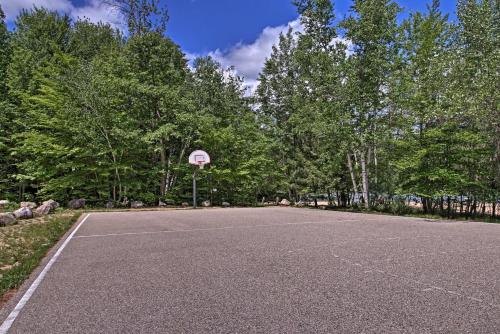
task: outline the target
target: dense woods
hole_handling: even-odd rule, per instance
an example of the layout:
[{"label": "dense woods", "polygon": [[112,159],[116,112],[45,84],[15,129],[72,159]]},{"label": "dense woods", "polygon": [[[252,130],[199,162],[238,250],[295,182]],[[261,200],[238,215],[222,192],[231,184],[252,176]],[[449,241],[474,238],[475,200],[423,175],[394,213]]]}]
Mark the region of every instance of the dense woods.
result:
[{"label": "dense woods", "polygon": [[128,32],[84,20],[72,21],[68,16],[41,8],[26,9],[18,15],[13,31],[7,30],[4,14],[0,9],[0,197],[16,201],[54,199],[64,202],[82,196],[95,206],[131,199],[148,203],[190,201],[193,169],[186,160],[192,150],[202,148],[211,154],[212,164],[199,173],[200,200],[210,199],[216,204],[225,201],[239,205],[253,205],[280,197],[296,202],[325,198],[331,206],[364,208],[403,213],[417,211],[447,215],[497,215],[500,192],[500,117],[499,108],[500,14],[498,0],[457,0],[457,20],[451,20],[440,12],[438,0],[431,1],[426,12],[403,13],[395,0],[353,0],[350,13],[344,18],[335,18],[334,3],[329,0],[295,0],[304,31],[283,33],[261,72],[258,89],[252,96],[245,90],[242,79],[207,56],[189,63],[179,46],[168,37],[167,11],[148,0],[111,1],[127,20]]}]

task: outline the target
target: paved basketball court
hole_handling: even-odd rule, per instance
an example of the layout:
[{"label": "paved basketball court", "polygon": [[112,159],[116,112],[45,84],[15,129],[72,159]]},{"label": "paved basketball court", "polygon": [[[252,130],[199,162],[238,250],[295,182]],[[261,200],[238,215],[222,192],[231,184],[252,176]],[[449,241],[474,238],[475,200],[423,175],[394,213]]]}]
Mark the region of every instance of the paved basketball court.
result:
[{"label": "paved basketball court", "polygon": [[[287,208],[265,208],[261,209],[223,209],[106,213],[92,213],[66,244],[14,320],[8,333],[406,333],[500,333],[500,225],[478,223],[431,222],[420,219]],[[0,313],[1,324],[40,272],[49,257],[15,298]]]}]

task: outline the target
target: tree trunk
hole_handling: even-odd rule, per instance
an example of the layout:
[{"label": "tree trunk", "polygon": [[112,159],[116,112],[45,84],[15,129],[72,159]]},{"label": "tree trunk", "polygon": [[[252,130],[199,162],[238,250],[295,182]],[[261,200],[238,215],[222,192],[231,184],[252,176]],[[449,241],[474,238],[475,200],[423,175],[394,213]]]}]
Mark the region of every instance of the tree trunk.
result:
[{"label": "tree trunk", "polygon": [[341,203],[341,207],[345,207],[349,204],[348,202],[348,198],[347,194],[343,191],[342,190],[340,196],[341,200],[340,198]]},{"label": "tree trunk", "polygon": [[362,173],[362,185],[363,195],[364,205],[366,209],[369,209],[370,205],[369,200],[369,187],[368,166],[367,166],[365,153],[363,150],[360,154],[360,161]]},{"label": "tree trunk", "polygon": [[160,155],[161,174],[160,181],[160,195],[163,197],[165,194],[167,178],[167,163],[166,154],[163,142],[161,139],[160,144],[161,144]]},{"label": "tree trunk", "polygon": [[355,176],[350,152],[347,155],[347,162],[350,175],[352,183],[354,195],[355,197],[358,191],[358,187]]},{"label": "tree trunk", "polygon": [[477,210],[477,201],[474,197],[473,203],[471,207],[471,212],[474,217],[476,216]]},{"label": "tree trunk", "polygon": [[494,161],[496,162],[495,175],[496,184],[497,190],[500,185],[500,125],[498,121],[497,120],[497,124],[495,128],[496,135],[495,138],[495,148]]},{"label": "tree trunk", "polygon": [[[377,149],[375,145],[374,147],[373,153],[374,157],[374,169],[375,167],[374,179],[375,185],[379,186],[378,185],[378,164]],[[378,187],[377,188],[378,190]]]},{"label": "tree trunk", "polygon": [[426,197],[422,197],[422,202],[424,214],[427,214],[431,212],[431,206],[430,199]]},{"label": "tree trunk", "polygon": [[451,199],[449,195],[447,198],[447,217],[450,218],[451,218]]}]

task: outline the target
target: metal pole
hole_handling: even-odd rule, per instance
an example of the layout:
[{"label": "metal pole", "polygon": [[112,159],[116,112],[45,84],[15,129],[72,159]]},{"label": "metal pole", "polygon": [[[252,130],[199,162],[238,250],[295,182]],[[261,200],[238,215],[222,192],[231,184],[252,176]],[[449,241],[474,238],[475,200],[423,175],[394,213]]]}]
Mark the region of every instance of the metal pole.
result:
[{"label": "metal pole", "polygon": [[193,208],[195,209],[197,208],[196,197],[196,168],[193,174]]}]

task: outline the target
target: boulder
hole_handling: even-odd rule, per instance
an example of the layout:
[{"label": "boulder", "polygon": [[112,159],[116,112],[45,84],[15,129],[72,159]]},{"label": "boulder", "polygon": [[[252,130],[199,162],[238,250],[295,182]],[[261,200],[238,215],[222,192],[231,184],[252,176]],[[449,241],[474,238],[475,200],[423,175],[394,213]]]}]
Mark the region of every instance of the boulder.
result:
[{"label": "boulder", "polygon": [[23,208],[28,208],[33,209],[37,207],[37,204],[34,202],[20,202],[20,207]]},{"label": "boulder", "polygon": [[230,207],[230,203],[226,202],[222,202],[222,207]]},{"label": "boulder", "polygon": [[50,213],[54,210],[50,204],[42,204],[34,210],[35,213],[41,215],[46,215]]},{"label": "boulder", "polygon": [[161,207],[165,207],[168,205],[160,200],[159,201],[158,206]]},{"label": "boulder", "polygon": [[0,213],[0,226],[5,226],[12,225],[16,223],[16,218],[13,213],[7,212],[9,213]]},{"label": "boulder", "polygon": [[6,206],[10,203],[9,200],[0,200],[0,207],[2,207]]},{"label": "boulder", "polygon": [[30,207],[23,207],[13,212],[14,216],[18,219],[28,219],[33,218],[33,213]]},{"label": "boulder", "polygon": [[306,205],[305,202],[301,200],[302,201],[297,202],[296,205],[298,207],[304,207]]},{"label": "boulder", "polygon": [[290,206],[290,204],[291,204],[289,200],[286,199],[282,199],[279,204],[282,206]]},{"label": "boulder", "polygon": [[80,209],[84,207],[85,205],[86,200],[82,198],[78,199],[73,199],[68,202],[68,208],[73,209]]},{"label": "boulder", "polygon": [[142,201],[132,201],[131,204],[131,208],[140,208],[144,207],[144,205]]},{"label": "boulder", "polygon": [[209,207],[211,206],[211,202],[208,200],[204,201],[202,203],[203,208],[204,207]]},{"label": "boulder", "polygon": [[105,207],[108,209],[110,209],[114,208],[114,203],[113,201],[109,201],[107,202]]},{"label": "boulder", "polygon": [[40,206],[36,208],[34,212],[37,214],[42,215],[46,215],[52,212],[57,208],[59,207],[59,203],[51,199],[47,201],[44,201]]},{"label": "boulder", "polygon": [[189,207],[189,203],[185,202],[182,202],[181,206],[185,208],[188,207]]},{"label": "boulder", "polygon": [[51,199],[46,201],[45,201],[41,204],[45,205],[49,205],[50,206],[52,210],[54,210],[60,206],[59,203]]}]

